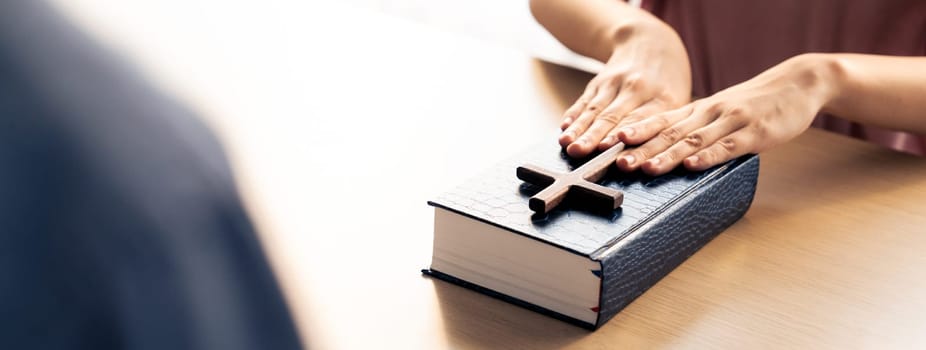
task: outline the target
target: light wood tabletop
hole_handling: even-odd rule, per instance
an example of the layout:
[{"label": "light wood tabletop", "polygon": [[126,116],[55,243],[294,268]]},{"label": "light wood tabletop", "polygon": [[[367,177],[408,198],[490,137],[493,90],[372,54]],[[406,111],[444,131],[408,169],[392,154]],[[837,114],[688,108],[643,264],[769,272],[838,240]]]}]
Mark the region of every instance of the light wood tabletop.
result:
[{"label": "light wood tabletop", "polygon": [[221,136],[237,174],[239,185],[306,344],[322,349],[543,348],[917,348],[926,344],[926,160],[889,151],[855,140],[815,130],[761,155],[761,170],[755,203],[744,217],[594,333],[419,274],[430,262],[433,217],[425,201],[502,159],[552,135],[566,106],[576,98],[591,75],[532,59],[516,51],[350,7],[295,1],[235,2],[214,0],[152,1],[59,0],[55,5],[101,41],[137,64],[157,84],[198,111]]}]

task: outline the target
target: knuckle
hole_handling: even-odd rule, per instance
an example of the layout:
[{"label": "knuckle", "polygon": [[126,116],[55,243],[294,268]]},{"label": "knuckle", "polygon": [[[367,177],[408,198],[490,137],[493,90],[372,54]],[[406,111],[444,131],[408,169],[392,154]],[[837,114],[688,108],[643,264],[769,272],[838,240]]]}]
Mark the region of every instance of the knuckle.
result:
[{"label": "knuckle", "polygon": [[621,119],[621,118],[618,114],[611,110],[607,110],[603,112],[598,116],[598,119],[613,124],[617,124]]},{"label": "knuckle", "polygon": [[680,139],[681,135],[681,131],[676,127],[671,127],[666,129],[659,133],[659,137],[668,143],[674,143]]},{"label": "knuckle", "polygon": [[631,75],[626,77],[623,81],[623,89],[631,91],[638,91],[642,90],[644,83],[643,79],[638,75]]},{"label": "knuckle", "polygon": [[704,141],[704,137],[699,133],[691,133],[684,138],[684,143],[693,148],[701,148],[703,145]]},{"label": "knuckle", "polygon": [[580,110],[576,112],[576,116],[574,119],[574,123],[581,123],[588,119],[589,119],[589,117],[588,113],[581,110]]},{"label": "knuckle", "polygon": [[678,150],[673,148],[668,151],[663,153],[662,157],[665,157],[666,160],[670,162],[680,161],[682,156]]},{"label": "knuckle", "polygon": [[622,71],[617,71],[610,73],[607,77],[608,82],[612,84],[614,84],[624,80],[627,76],[627,74],[625,71],[621,70]]},{"label": "knuckle", "polygon": [[707,148],[695,154],[700,158],[700,163],[713,163],[716,158],[717,160],[717,157],[714,152],[711,148]]},{"label": "knuckle", "polygon": [[727,109],[727,104],[723,102],[715,102],[707,105],[706,111],[711,114],[723,114]]},{"label": "knuckle", "polygon": [[755,135],[756,139],[761,140],[765,139],[769,137],[769,130],[767,126],[763,123],[757,123],[750,127],[752,132]]},{"label": "knuckle", "polygon": [[595,86],[600,87],[609,86],[613,86],[620,82],[623,77],[623,74],[619,72],[610,72],[605,74],[601,74],[592,79],[595,83]]},{"label": "knuckle", "polygon": [[718,142],[720,148],[718,148],[727,154],[731,154],[736,151],[738,146],[738,142],[731,137],[727,137],[722,139]]},{"label": "knuckle", "polygon": [[732,118],[739,119],[745,118],[748,114],[748,113],[745,107],[741,106],[733,106],[735,107],[731,107],[726,110],[725,115]]},{"label": "knuckle", "polygon": [[755,125],[751,127],[752,134],[755,140],[763,140],[767,138],[768,138],[768,128],[762,125]]},{"label": "knuckle", "polygon": [[587,126],[588,122],[588,118],[580,118],[573,122],[566,131],[570,131],[576,136],[578,136],[582,134],[585,130]]},{"label": "knuckle", "polygon": [[667,128],[670,124],[669,120],[665,115],[661,114],[651,118],[650,120],[653,127],[660,130]]},{"label": "knuckle", "polygon": [[657,96],[652,103],[660,106],[667,109],[673,109],[685,104],[686,100],[676,97],[671,94],[667,91],[661,91]]},{"label": "knuckle", "polygon": [[620,121],[619,125],[622,126],[631,124],[641,120],[643,118],[638,115],[633,114],[629,114],[620,120]]}]

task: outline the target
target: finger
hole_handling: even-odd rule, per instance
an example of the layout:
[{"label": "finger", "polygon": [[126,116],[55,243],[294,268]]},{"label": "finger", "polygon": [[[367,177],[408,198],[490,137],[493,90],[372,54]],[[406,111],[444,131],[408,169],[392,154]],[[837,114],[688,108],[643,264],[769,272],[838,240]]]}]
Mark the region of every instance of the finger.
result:
[{"label": "finger", "polygon": [[618,132],[621,126],[631,124],[639,121],[658,113],[663,112],[668,108],[662,100],[658,99],[653,99],[627,114],[618,124],[615,128],[612,128],[599,144],[599,150],[605,150],[613,146],[619,142]]},{"label": "finger", "polygon": [[[652,169],[659,166],[661,159],[653,158],[666,150],[673,145],[680,141],[691,132],[704,126],[716,119],[716,114],[712,113],[696,113],[689,116],[683,113],[678,113],[680,110],[670,111],[668,118],[679,118],[678,115],[682,116],[680,120],[668,127],[664,128],[648,141],[642,145],[628,152],[617,160],[617,166],[626,171],[631,171],[635,170],[645,163],[656,163],[654,164],[649,164],[647,169]],[[652,119],[659,118],[655,116],[640,122],[645,123]]]},{"label": "finger", "polygon": [[587,130],[579,136],[579,141],[569,145],[567,148],[567,153],[574,157],[580,157],[588,154],[595,150],[608,132],[615,128],[626,114],[632,110],[640,106],[643,102],[639,94],[635,94],[627,90],[622,89],[613,102],[598,115]]},{"label": "finger", "polygon": [[746,128],[739,130],[728,136],[723,137],[718,141],[689,157],[684,160],[685,167],[691,170],[699,171],[707,169],[727,161],[741,156],[750,153],[754,152],[754,148],[755,136]]},{"label": "finger", "polygon": [[605,118],[600,117],[596,119],[583,135],[579,137],[576,141],[570,144],[566,148],[566,153],[573,157],[582,157],[587,155],[596,149],[603,137],[607,133],[617,125],[617,119],[610,115]]},{"label": "finger", "polygon": [[577,141],[578,135],[582,135],[598,114],[614,100],[617,92],[615,87],[606,86],[599,89],[595,96],[588,104],[579,116],[562,134],[559,140],[561,145],[565,147],[572,143]]},{"label": "finger", "polygon": [[634,123],[623,126],[618,129],[618,136],[619,140],[631,145],[641,144],[651,139],[667,128],[688,117],[693,113],[694,107],[690,105],[657,114]]},{"label": "finger", "polygon": [[695,153],[713,144],[725,136],[730,135],[746,126],[734,118],[719,118],[710,122],[705,126],[689,133],[681,140],[672,145],[666,150],[642,165],[644,172],[655,175],[669,172]]},{"label": "finger", "polygon": [[586,107],[591,100],[595,95],[597,91],[597,83],[593,82],[588,85],[583,93],[572,106],[568,108],[564,114],[564,118],[560,127],[564,131],[580,114]]}]

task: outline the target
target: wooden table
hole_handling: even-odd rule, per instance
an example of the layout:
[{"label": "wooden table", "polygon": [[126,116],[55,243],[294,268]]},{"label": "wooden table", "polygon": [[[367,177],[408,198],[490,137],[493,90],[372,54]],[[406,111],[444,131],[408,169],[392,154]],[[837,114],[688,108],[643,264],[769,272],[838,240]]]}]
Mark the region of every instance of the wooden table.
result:
[{"label": "wooden table", "polygon": [[[513,348],[786,347],[791,348],[926,347],[926,211],[926,161],[813,129],[794,141],[763,154],[757,199],[746,216],[594,333],[418,274],[430,261],[432,213],[425,200],[528,145],[550,135],[568,103],[577,97],[589,75],[532,59],[516,52],[399,20],[348,8],[295,1],[233,2],[214,0],[139,1],[59,0],[57,6],[108,45],[139,63],[153,80],[200,112],[215,128],[225,142],[247,202],[307,344],[319,348]],[[348,160],[358,156],[366,160],[359,164]]]}]

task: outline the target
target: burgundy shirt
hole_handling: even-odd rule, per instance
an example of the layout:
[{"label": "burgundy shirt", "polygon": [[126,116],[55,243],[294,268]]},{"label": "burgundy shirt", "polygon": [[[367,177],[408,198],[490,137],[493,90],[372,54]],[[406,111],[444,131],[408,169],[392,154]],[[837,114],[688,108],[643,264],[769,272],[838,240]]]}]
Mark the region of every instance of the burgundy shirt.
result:
[{"label": "burgundy shirt", "polygon": [[[918,0],[782,0],[760,1],[724,0],[643,0],[642,7],[674,27],[686,45],[692,66],[694,96],[703,97],[744,81],[793,56],[809,52],[846,52],[904,56],[926,56],[926,1]],[[861,125],[831,115],[819,115],[814,122],[813,126],[868,140],[898,150],[926,156],[926,136]]]}]

